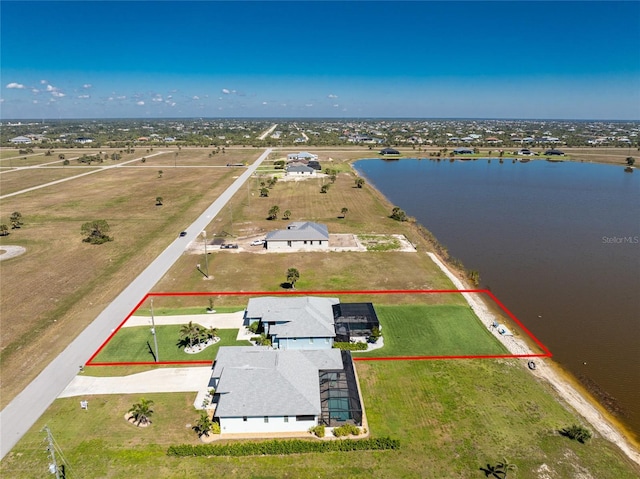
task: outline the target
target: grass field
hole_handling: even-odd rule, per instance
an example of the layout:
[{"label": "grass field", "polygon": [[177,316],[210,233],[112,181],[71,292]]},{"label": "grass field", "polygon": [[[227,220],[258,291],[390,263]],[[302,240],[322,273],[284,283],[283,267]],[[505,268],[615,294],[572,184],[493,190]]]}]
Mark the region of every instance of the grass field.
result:
[{"label": "grass field", "polygon": [[560,436],[557,430],[580,420],[556,401],[545,385],[537,384],[520,360],[403,361],[356,363],[371,433],[375,437],[390,436],[401,440],[401,449],[397,451],[340,453],[241,458],[177,458],[165,456],[167,447],[172,444],[199,443],[196,434],[187,426],[195,423],[197,414],[193,407],[195,393],[149,394],[143,396],[155,402],[152,426],[141,430],[127,423],[122,416],[141,395],[87,396],[89,411],[80,410],[77,398],[58,399],[47,412],[0,465],[0,475],[17,479],[44,477],[48,463],[41,429],[46,423],[51,430],[71,472],[67,477],[98,477],[110,479],[149,476],[167,478],[226,476],[241,478],[271,477],[310,478],[459,478],[485,478],[480,468],[507,459],[519,468],[507,476],[521,479],[566,478],[630,479],[638,477],[639,471],[605,441],[594,437],[587,446]]},{"label": "grass field", "polygon": [[[257,150],[244,149],[226,153],[226,159],[208,159],[208,149],[180,151],[178,160],[187,163],[192,167],[163,167],[163,177],[158,177],[156,166],[115,168],[3,200],[0,222],[7,223],[10,212],[18,211],[23,215],[24,226],[5,237],[0,237],[0,247],[7,244],[24,246],[28,251],[21,256],[2,262],[0,280],[2,295],[1,337],[2,363],[1,376],[3,391],[0,401],[2,408],[58,353],[129,283],[192,221],[230,184],[238,173],[235,169],[223,167],[229,159],[255,161]],[[103,218],[109,223],[114,241],[98,246],[83,243],[80,228],[83,222]],[[155,206],[156,196],[163,196],[164,206]],[[0,176],[5,180],[18,173],[11,172]],[[220,168],[197,168],[198,164],[205,167],[216,163]],[[12,374],[19,368],[21,375]]]},{"label": "grass field", "polygon": [[[92,361],[98,363],[121,362],[155,362],[154,347],[154,340],[149,327],[145,326],[121,328],[116,334]],[[161,361],[193,361],[214,360],[220,346],[250,346],[249,341],[236,341],[238,329],[222,329],[218,330],[219,341],[197,354],[187,354],[181,345],[180,334],[181,325],[164,325],[156,326],[158,346],[158,354]]]},{"label": "grass field", "polygon": [[384,345],[382,349],[359,353],[354,353],[354,357],[442,356],[468,355],[505,355],[509,354],[505,347],[495,339],[480,322],[468,306],[448,305],[410,305],[396,306],[374,305],[382,327]]}]

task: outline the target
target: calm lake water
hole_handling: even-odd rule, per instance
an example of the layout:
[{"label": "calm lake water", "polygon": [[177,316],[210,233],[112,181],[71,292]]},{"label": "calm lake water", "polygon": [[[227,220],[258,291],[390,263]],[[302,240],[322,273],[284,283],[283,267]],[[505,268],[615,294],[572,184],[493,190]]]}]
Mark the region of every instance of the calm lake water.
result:
[{"label": "calm lake water", "polygon": [[391,201],[431,231],[466,267],[480,271],[482,287],[487,287],[554,353],[554,359],[590,388],[609,398],[621,409],[618,417],[640,438],[640,204],[640,170],[628,174],[619,166],[537,160],[524,163],[498,160],[454,161],[411,160],[387,161],[377,160],[359,160],[355,165],[358,171]]}]

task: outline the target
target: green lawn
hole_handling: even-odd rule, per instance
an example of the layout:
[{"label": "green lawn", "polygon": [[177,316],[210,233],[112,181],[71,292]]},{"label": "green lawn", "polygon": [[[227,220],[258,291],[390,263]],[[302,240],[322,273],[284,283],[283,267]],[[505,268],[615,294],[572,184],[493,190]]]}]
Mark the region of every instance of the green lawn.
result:
[{"label": "green lawn", "polygon": [[436,478],[482,479],[486,476],[478,468],[507,459],[519,469],[509,474],[509,478],[527,479],[579,477],[605,479],[636,479],[640,471],[609,443],[597,437],[585,445],[558,435],[557,430],[573,423],[581,423],[581,419],[556,400],[549,387],[534,380],[522,361],[511,359],[446,361],[389,361],[360,363],[356,365],[371,433],[374,437],[390,436],[401,441],[401,450],[240,458],[224,457],[168,457],[165,450],[172,444],[198,444],[197,435],[187,426],[195,423],[198,413],[193,409],[194,393],[146,394],[144,398],[154,400],[153,425],[143,429],[132,426],[123,419],[124,414],[142,395],[88,396],[89,410],[80,410],[77,398],[58,399],[0,464],[0,476],[17,479],[46,477],[48,462],[41,430],[45,424],[49,426],[66,460],[68,477],[128,478],[133,477],[180,478],[190,477],[279,478]]},{"label": "green lawn", "polygon": [[468,306],[450,305],[374,305],[382,327],[384,348],[364,353],[353,353],[357,357],[431,356],[488,355],[509,354],[508,350],[485,328]]},{"label": "green lawn", "polygon": [[[154,361],[154,341],[149,327],[145,326],[121,328],[94,360],[94,362],[143,362]],[[186,354],[183,348],[179,346],[181,325],[166,325],[164,326],[156,326],[160,361],[197,361],[208,360],[213,361],[220,346],[227,346],[250,345],[249,341],[236,341],[238,329],[224,329],[218,330],[220,341],[197,354]]]}]

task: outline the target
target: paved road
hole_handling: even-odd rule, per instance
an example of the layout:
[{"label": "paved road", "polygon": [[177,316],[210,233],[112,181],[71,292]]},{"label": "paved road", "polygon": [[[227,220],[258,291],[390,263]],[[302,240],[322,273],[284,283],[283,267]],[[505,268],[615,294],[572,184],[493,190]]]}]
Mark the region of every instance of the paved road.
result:
[{"label": "paved road", "polygon": [[[0,413],[0,460],[5,456],[73,379],[77,375],[80,365],[84,364],[122,320],[153,287],[182,255],[190,240],[196,237],[203,230],[250,177],[273,149],[269,148],[223,193],[186,229],[188,236],[176,238],[104,311],[58,356],[8,405]],[[176,231],[183,229],[176,225]]]}]

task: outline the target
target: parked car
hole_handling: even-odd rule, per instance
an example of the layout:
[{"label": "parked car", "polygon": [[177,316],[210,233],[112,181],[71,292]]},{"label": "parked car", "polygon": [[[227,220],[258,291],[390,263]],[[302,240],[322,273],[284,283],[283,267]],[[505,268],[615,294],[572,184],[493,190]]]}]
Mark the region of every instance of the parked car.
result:
[{"label": "parked car", "polygon": [[265,244],[265,240],[263,239],[259,240],[253,240],[255,241],[251,242],[251,246],[260,246]]},{"label": "parked car", "polygon": [[181,231],[183,232],[180,232],[179,236],[182,237],[186,236],[187,234],[187,232],[185,231]]},{"label": "parked car", "polygon": [[220,249],[238,249],[238,245],[236,244],[222,244],[220,247]]}]

